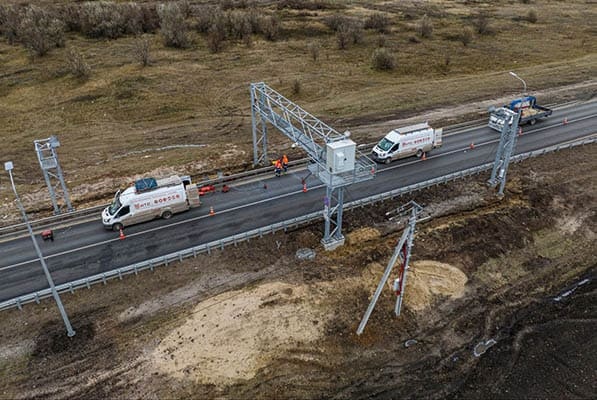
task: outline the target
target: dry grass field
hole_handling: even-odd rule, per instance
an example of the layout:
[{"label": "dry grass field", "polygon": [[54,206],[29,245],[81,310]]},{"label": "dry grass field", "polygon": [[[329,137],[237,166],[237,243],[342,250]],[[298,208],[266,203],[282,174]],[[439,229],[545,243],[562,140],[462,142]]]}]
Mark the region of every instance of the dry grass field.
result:
[{"label": "dry grass field", "polygon": [[[472,112],[446,113],[437,123],[445,124],[480,115],[477,101],[518,96],[522,85],[506,73],[513,69],[527,81],[530,93],[542,93],[542,103],[562,100],[548,91],[577,83],[594,93],[597,66],[596,11],[588,1],[354,1],[297,1],[188,1],[178,3],[185,7],[189,42],[185,48],[165,47],[159,28],[150,33],[124,35],[115,39],[89,37],[75,30],[65,31],[62,47],[52,47],[44,56],[34,57],[18,40],[10,45],[6,35],[0,38],[0,160],[14,160],[16,180],[30,210],[50,210],[32,141],[57,135],[62,143],[58,153],[77,207],[108,195],[132,176],[158,174],[167,168],[197,176],[247,168],[252,159],[249,82],[264,81],[339,130],[352,129],[358,142],[384,134],[373,123],[421,115],[434,109],[468,105]],[[277,40],[267,40],[265,34],[255,33],[244,39],[226,38],[220,51],[210,52],[207,34],[199,32],[198,21],[207,6],[222,3],[225,13],[249,13],[251,9],[262,18],[278,18]],[[338,16],[350,17],[355,25],[362,27],[372,15],[383,15],[387,23],[382,30],[358,28],[358,43],[348,42],[346,49],[338,49],[339,34],[330,28],[330,19]],[[379,70],[372,68],[372,53],[381,46],[395,59],[395,69]],[[89,68],[88,77],[75,77],[69,64],[73,48]],[[7,0],[6,4],[35,4],[46,10],[58,10],[69,2],[57,0],[27,2]],[[140,39],[148,41],[150,65],[142,66],[134,55]],[[289,145],[279,134],[271,137],[274,148]],[[432,33],[421,34],[421,19],[426,18]],[[479,34],[479,14],[485,16],[484,34]],[[139,3],[152,8],[157,2],[147,1]]]}]

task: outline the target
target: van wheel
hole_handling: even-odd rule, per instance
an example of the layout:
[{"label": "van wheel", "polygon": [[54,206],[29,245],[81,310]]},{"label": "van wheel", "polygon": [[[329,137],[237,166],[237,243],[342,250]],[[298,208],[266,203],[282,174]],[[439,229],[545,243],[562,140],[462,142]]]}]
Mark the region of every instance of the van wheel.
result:
[{"label": "van wheel", "polygon": [[116,232],[120,231],[120,229],[123,229],[123,225],[120,223],[116,223],[112,225],[112,230]]},{"label": "van wheel", "polygon": [[161,216],[164,219],[168,219],[172,217],[172,212],[168,211],[164,211]]},{"label": "van wheel", "polygon": [[391,157],[389,157],[385,159],[384,162],[386,164],[390,164],[391,162]]},{"label": "van wheel", "polygon": [[535,125],[536,121],[536,119],[532,119],[529,123],[531,124],[529,125]]},{"label": "van wheel", "polygon": [[416,153],[416,157],[419,158],[421,158],[423,154],[423,153],[422,149],[418,149]]}]

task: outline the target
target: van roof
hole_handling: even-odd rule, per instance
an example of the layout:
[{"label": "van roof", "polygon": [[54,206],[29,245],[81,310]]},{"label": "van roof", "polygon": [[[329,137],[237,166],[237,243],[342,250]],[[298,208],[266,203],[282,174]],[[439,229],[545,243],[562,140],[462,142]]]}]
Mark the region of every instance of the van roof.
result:
[{"label": "van roof", "polygon": [[393,132],[395,132],[399,134],[407,134],[416,131],[427,129],[430,127],[428,123],[427,122],[404,127],[398,128],[393,130]]}]

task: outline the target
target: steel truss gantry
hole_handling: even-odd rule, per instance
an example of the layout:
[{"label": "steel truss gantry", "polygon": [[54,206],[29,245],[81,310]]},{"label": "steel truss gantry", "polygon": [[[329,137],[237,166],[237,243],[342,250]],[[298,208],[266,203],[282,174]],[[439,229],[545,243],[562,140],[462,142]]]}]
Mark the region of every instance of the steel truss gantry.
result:
[{"label": "steel truss gantry", "polygon": [[54,135],[49,138],[34,141],[35,148],[37,155],[52,202],[54,210],[54,214],[57,215],[61,213],[61,209],[57,201],[57,193],[60,194],[60,191],[56,191],[57,183],[55,187],[52,183],[51,178],[58,179],[61,189],[61,193],[68,212],[72,212],[74,210],[71,203],[69,194],[65,183],[63,174],[58,159],[56,150],[60,145],[60,143]]},{"label": "steel truss gantry", "polygon": [[[270,124],[303,149],[313,162],[308,168],[311,174],[320,179],[327,187],[323,211],[325,223],[325,232],[322,241],[325,248],[330,250],[345,243],[342,233],[342,214],[344,191],[344,187],[351,184],[374,178],[376,170],[375,163],[357,150],[353,142],[348,139],[349,132],[341,134],[337,131],[280,94],[264,83],[260,82],[250,84],[254,165],[268,163],[267,150],[267,124]],[[354,169],[338,171],[331,166],[327,151],[333,151],[334,144],[338,145],[346,142],[351,142],[354,159]]]},{"label": "steel truss gantry", "polygon": [[[504,125],[502,129],[500,139],[490,179],[489,178],[488,184],[492,187],[496,187],[499,182],[500,184],[498,195],[502,197],[506,181],[506,177],[510,161],[519,131],[519,121],[521,117],[521,110],[516,112],[506,109],[503,111],[507,112],[507,118],[504,119]],[[510,125],[509,121],[512,121]]]},{"label": "steel truss gantry", "polygon": [[[393,289],[397,297],[394,311],[396,316],[400,315],[406,283],[406,279],[414,236],[417,218],[418,214],[422,211],[422,207],[412,200],[393,212],[386,214],[397,214],[397,217],[403,216],[410,213],[407,225],[401,237],[396,246],[393,254],[376,289],[373,297],[360,323],[356,333],[359,335],[362,334],[370,316],[389,277],[398,260],[400,259],[400,267],[398,275],[393,284]],[[390,220],[397,218],[393,217]]]}]

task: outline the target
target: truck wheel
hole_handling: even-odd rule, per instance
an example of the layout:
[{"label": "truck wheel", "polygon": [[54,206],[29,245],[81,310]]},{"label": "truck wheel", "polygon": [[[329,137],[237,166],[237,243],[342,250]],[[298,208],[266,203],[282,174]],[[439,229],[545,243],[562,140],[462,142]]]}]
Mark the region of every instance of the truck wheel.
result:
[{"label": "truck wheel", "polygon": [[164,219],[168,219],[172,217],[172,212],[168,211],[164,211],[161,216]]},{"label": "truck wheel", "polygon": [[416,153],[416,157],[419,158],[421,158],[423,154],[423,153],[422,149],[418,149]]},{"label": "truck wheel", "polygon": [[112,230],[116,232],[120,231],[120,229],[123,229],[123,225],[120,223],[116,223],[112,225]]},{"label": "truck wheel", "polygon": [[529,125],[535,125],[536,121],[536,119],[532,119],[529,123],[531,124]]}]

